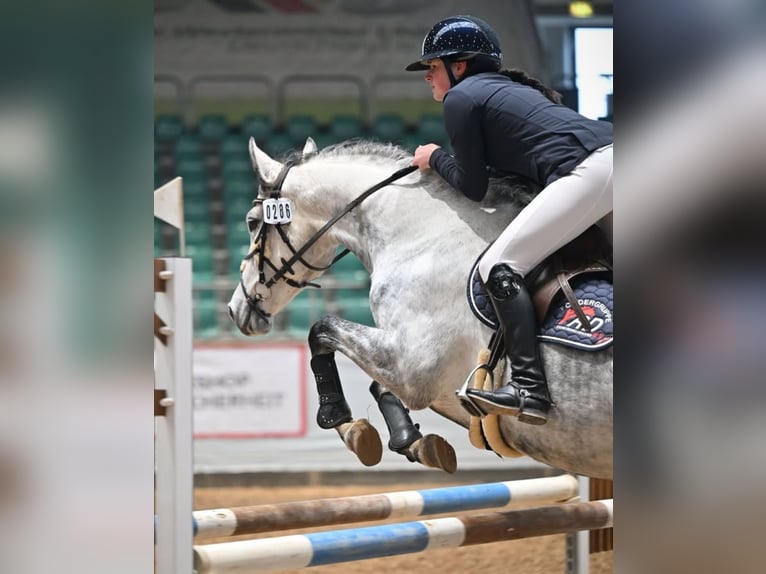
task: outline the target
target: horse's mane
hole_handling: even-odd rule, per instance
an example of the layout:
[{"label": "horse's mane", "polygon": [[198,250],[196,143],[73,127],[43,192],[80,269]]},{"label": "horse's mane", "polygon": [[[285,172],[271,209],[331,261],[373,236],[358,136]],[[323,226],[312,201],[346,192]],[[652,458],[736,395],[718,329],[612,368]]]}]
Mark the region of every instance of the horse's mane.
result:
[{"label": "horse's mane", "polygon": [[[397,169],[409,165],[412,159],[412,154],[405,149],[395,144],[361,139],[352,139],[325,147],[316,154],[304,159],[299,151],[288,156],[286,160],[297,164],[323,158],[351,158],[368,160],[377,165],[387,165],[392,164]],[[510,175],[501,177],[490,177],[487,195],[481,204],[488,208],[501,203],[515,203],[520,208],[526,205],[538,190],[529,182],[520,177]],[[434,171],[423,172],[421,181],[425,188],[441,193],[459,193]]]},{"label": "horse's mane", "polygon": [[304,159],[301,151],[295,151],[288,155],[285,160],[298,164],[322,158],[337,158],[352,157],[358,159],[368,159],[377,164],[400,163],[406,165],[412,158],[412,154],[403,148],[393,143],[383,143],[375,141],[362,139],[351,139],[322,148],[318,153]]}]

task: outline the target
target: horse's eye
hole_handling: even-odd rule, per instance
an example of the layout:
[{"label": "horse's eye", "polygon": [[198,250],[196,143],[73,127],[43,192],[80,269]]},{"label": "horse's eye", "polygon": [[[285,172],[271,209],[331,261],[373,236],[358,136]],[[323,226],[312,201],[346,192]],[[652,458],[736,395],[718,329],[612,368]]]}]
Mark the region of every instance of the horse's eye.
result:
[{"label": "horse's eye", "polygon": [[255,219],[248,219],[247,222],[247,226],[250,233],[254,232],[258,229],[259,223],[259,221]]}]

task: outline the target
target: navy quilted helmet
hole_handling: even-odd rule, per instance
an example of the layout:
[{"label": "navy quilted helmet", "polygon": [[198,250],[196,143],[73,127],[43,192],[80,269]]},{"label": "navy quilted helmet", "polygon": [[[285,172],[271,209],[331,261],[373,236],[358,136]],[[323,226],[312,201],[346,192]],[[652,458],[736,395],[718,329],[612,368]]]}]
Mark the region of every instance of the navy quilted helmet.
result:
[{"label": "navy quilted helmet", "polygon": [[466,60],[478,55],[482,55],[501,63],[502,55],[497,35],[491,27],[484,21],[478,18],[470,16],[453,16],[445,19],[435,24],[425,37],[422,46],[422,53],[419,60],[406,66],[405,71],[419,71],[429,69],[423,62],[439,58],[448,58],[454,60]]}]

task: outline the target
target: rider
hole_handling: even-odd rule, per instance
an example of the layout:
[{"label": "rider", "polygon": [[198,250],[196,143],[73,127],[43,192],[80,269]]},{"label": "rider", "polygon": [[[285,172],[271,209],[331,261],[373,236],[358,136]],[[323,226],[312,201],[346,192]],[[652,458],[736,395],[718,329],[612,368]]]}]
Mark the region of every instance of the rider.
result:
[{"label": "rider", "polygon": [[444,120],[454,156],[432,143],[417,147],[412,164],[423,170],[432,168],[453,186],[473,201],[482,201],[488,187],[488,167],[500,174],[517,174],[540,185],[541,190],[485,252],[479,263],[479,272],[503,330],[506,350],[512,370],[511,383],[492,391],[469,389],[470,398],[489,414],[513,414],[524,423],[543,424],[547,421],[551,400],[537,346],[535,313],[523,277],[549,255],[566,244],[612,212],[612,123],[588,119],[559,103],[561,97],[521,71],[500,70],[502,55],[496,33],[484,20],[469,16],[454,16],[436,23],[424,38],[420,59],[406,67],[407,71],[424,70],[435,100],[444,103]]}]

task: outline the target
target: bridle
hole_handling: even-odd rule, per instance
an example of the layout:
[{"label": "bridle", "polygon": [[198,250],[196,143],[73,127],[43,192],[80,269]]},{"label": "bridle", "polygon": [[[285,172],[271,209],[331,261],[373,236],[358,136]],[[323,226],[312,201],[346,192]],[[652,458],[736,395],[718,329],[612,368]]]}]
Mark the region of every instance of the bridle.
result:
[{"label": "bridle", "polygon": [[[310,264],[303,257],[306,252],[341,219],[375,192],[416,170],[417,166],[411,165],[397,171],[390,176],[366,190],[326,223],[300,247],[296,249],[290,240],[281,223],[275,224],[267,224],[263,220],[253,243],[253,249],[245,256],[244,261],[251,260],[257,253],[258,257],[258,281],[255,286],[254,297],[249,294],[240,270],[240,284],[249,309],[266,321],[271,315],[258,307],[258,302],[269,299],[272,286],[279,281],[283,281],[293,288],[320,287],[320,285],[311,282],[297,281],[286,275],[294,274],[293,265],[299,263],[314,271],[325,271],[350,252],[348,248],[336,255],[328,266],[322,267]],[[270,226],[274,228],[293,255],[288,259],[281,258],[281,267],[277,267],[266,255],[265,246]],[[268,199],[279,199],[284,182],[291,168],[295,166],[294,162],[288,160],[273,183],[268,183],[259,176],[260,190],[267,193],[267,197],[257,197],[253,202],[253,207]],[[275,273],[267,281],[264,269],[267,264]]]}]

